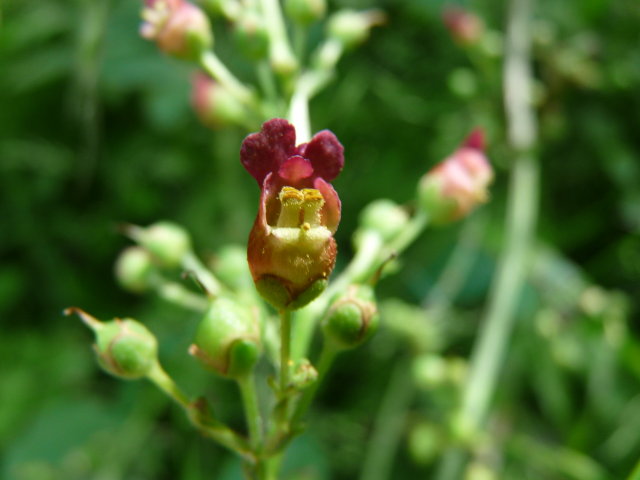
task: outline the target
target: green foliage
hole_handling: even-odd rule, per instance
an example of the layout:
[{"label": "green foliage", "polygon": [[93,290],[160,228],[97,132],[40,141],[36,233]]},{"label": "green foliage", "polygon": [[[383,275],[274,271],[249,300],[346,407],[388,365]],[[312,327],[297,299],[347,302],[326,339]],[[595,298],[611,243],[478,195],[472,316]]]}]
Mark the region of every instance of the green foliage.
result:
[{"label": "green foliage", "polygon": [[[185,226],[205,257],[230,242],[245,243],[260,193],[238,163],[238,148],[247,131],[233,127],[211,131],[200,125],[189,104],[190,66],[162,55],[137,35],[140,4],[127,0],[59,2],[52,0],[8,0],[4,4],[0,41],[0,393],[0,477],[21,480],[105,478],[239,479],[236,460],[192,431],[178,411],[148,385],[117,382],[101,373],[91,358],[90,335],[61,313],[69,305],[85,305],[102,317],[125,316],[153,320],[164,362],[188,387],[205,385],[216,411],[243,429],[238,395],[230,384],[190,370],[183,360],[199,319],[154,297],[136,297],[121,290],[113,276],[113,263],[125,243],[117,228],[123,221],[147,225],[165,217]],[[311,103],[313,131],[330,127],[346,147],[346,168],[334,184],[342,199],[343,219],[336,237],[340,250],[337,271],[346,263],[361,210],[376,198],[410,203],[419,176],[454,150],[471,128],[482,124],[488,133],[488,155],[498,170],[491,201],[464,224],[428,231],[396,261],[395,275],[379,281],[381,326],[371,343],[338,359],[309,421],[311,430],[294,441],[284,462],[287,479],[357,479],[367,462],[381,461],[375,435],[381,425],[391,425],[390,463],[377,471],[380,478],[431,478],[442,454],[432,450],[459,446],[466,439],[456,431],[452,416],[504,237],[505,202],[512,156],[506,144],[500,77],[505,2],[486,0],[467,2],[484,20],[488,33],[480,45],[465,50],[452,41],[441,21],[442,0],[339,0],[333,7],[381,9],[388,15],[386,24],[370,32],[370,40],[338,66],[338,77]],[[630,319],[637,318],[640,277],[640,96],[640,52],[636,46],[640,9],[636,2],[595,0],[576,2],[537,1],[533,48],[540,133],[537,149],[542,171],[538,241],[491,416],[490,435],[472,441],[475,471],[498,470],[498,479],[626,479],[640,458],[640,332]],[[252,63],[236,54],[233,34],[222,20],[215,23],[217,53],[242,79],[253,80]],[[415,359],[434,359],[447,381],[436,382],[413,364]],[[244,279],[230,272],[230,283]]]}]

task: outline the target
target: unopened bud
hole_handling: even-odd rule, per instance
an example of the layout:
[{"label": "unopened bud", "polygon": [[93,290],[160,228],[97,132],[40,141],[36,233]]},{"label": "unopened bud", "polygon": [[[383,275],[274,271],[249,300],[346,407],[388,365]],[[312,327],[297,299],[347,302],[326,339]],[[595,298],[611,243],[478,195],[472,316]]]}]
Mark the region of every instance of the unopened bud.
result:
[{"label": "unopened bud", "polygon": [[268,54],[269,42],[269,38],[268,33],[263,16],[251,9],[246,9],[234,24],[234,35],[239,47],[244,54],[252,59],[259,59],[266,58]]},{"label": "unopened bud", "polygon": [[184,0],[145,0],[145,7],[142,12],[144,22],[141,27],[140,32],[143,37],[155,41],[160,49],[169,55],[188,60],[196,60],[200,54],[211,47],[213,43],[213,36],[209,20],[203,11],[195,5]]},{"label": "unopened bud", "polygon": [[349,349],[358,346],[370,337],[377,329],[379,318],[372,288],[366,285],[351,285],[346,294],[333,303],[322,324],[325,335],[335,346],[341,349]]},{"label": "unopened bud", "polygon": [[422,465],[426,465],[430,464],[439,456],[442,451],[442,447],[445,443],[444,435],[433,424],[426,422],[422,422],[415,425],[410,431],[408,439],[408,449],[411,455],[416,462]]},{"label": "unopened bud", "polygon": [[253,281],[248,266],[246,256],[246,248],[239,245],[226,245],[218,251],[212,264],[213,273],[225,284],[235,290],[248,289],[253,286]]},{"label": "unopened bud", "polygon": [[138,379],[148,374],[157,362],[157,341],[155,337],[144,325],[130,318],[121,319],[117,318],[108,322],[102,322],[83,311],[76,308],[67,308],[64,313],[68,315],[75,313],[93,330],[96,336],[96,342],[94,346],[98,361],[102,368],[109,373],[124,379]]},{"label": "unopened bud", "polygon": [[446,360],[440,356],[432,354],[425,354],[416,358],[413,363],[412,368],[414,381],[418,387],[428,391],[443,384],[448,381],[448,372]]},{"label": "unopened bud", "polygon": [[192,105],[202,123],[207,126],[214,129],[230,125],[238,124],[242,124],[247,117],[247,113],[242,103],[225,88],[205,74],[201,73],[197,73],[193,78],[192,83]]},{"label": "unopened bud", "polygon": [[366,40],[372,27],[383,24],[386,19],[385,15],[379,10],[356,11],[350,10],[343,10],[335,13],[329,18],[328,29],[328,36],[337,40],[347,48],[355,47]]},{"label": "unopened bud", "polygon": [[460,7],[448,7],[444,10],[443,17],[444,23],[455,41],[463,45],[472,45],[478,43],[484,32],[484,23],[476,14]]},{"label": "unopened bud", "polygon": [[206,368],[225,377],[237,378],[250,374],[258,359],[260,351],[260,339],[259,328],[255,318],[249,311],[229,299],[223,298],[218,298],[212,304],[197,328],[195,339],[189,350],[192,355],[199,359]]},{"label": "unopened bud", "polygon": [[307,25],[324,17],[326,10],[326,0],[286,0],[285,5],[285,10],[288,16],[295,21],[303,25]]},{"label": "unopened bud", "polygon": [[442,224],[457,220],[467,215],[480,204],[488,200],[488,187],[493,179],[493,171],[484,153],[484,141],[482,131],[476,129],[454,153],[423,176],[418,187],[418,195],[420,207],[429,215],[432,224]]},{"label": "unopened bud", "polygon": [[366,206],[360,215],[360,225],[363,230],[373,230],[380,234],[383,240],[387,242],[394,238],[406,225],[409,219],[407,212],[401,207],[391,200],[382,199],[377,200]]},{"label": "unopened bud", "polygon": [[153,260],[149,252],[143,248],[138,246],[132,246],[123,250],[116,261],[115,268],[115,275],[120,285],[127,290],[137,293],[147,290],[152,286],[156,273],[156,268],[153,263]]},{"label": "unopened bud", "polygon": [[179,266],[185,256],[191,250],[191,243],[189,235],[184,228],[174,223],[166,221],[159,221],[147,227],[129,226],[127,232],[138,244],[148,250],[154,258],[158,261],[160,265],[169,268],[174,268]]}]

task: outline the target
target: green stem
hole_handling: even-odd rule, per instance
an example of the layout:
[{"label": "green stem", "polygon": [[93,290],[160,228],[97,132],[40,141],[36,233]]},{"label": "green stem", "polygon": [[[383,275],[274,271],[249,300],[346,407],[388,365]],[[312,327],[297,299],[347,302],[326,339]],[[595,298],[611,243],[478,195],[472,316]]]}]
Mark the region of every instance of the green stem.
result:
[{"label": "green stem", "polygon": [[182,261],[182,267],[187,271],[193,273],[204,288],[211,297],[216,297],[220,294],[222,287],[220,283],[211,272],[200,260],[193,252],[188,252],[184,257]]},{"label": "green stem", "polygon": [[253,107],[255,102],[252,91],[233,75],[227,68],[221,60],[217,57],[213,51],[204,51],[200,57],[199,62],[202,68],[213,78],[217,81],[241,102]]},{"label": "green stem", "polygon": [[235,452],[250,463],[255,463],[255,458],[249,447],[244,439],[220,422],[214,418],[198,405],[198,402],[191,402],[188,398],[179,388],[173,380],[164,370],[157,361],[146,377],[184,409],[190,420],[194,425],[202,434],[211,438],[227,448]]},{"label": "green stem", "polygon": [[269,38],[269,49],[270,59],[273,67],[276,72],[286,75],[293,73],[297,69],[298,65],[297,61],[293,53],[287,34],[284,20],[280,5],[279,0],[260,0],[261,5]]},{"label": "green stem", "polygon": [[640,480],[640,459],[639,459],[635,466],[633,470],[628,477],[627,480]]},{"label": "green stem", "polygon": [[373,435],[368,445],[360,477],[361,480],[384,480],[390,477],[391,470],[395,453],[402,437],[407,412],[413,393],[410,369],[407,360],[398,362],[392,373],[388,388],[383,398],[374,424]]},{"label": "green stem", "polygon": [[253,374],[249,374],[237,379],[237,381],[242,397],[251,445],[254,450],[257,454],[263,443],[262,429],[262,418],[259,407],[257,395],[255,387],[255,379]]},{"label": "green stem", "polygon": [[280,314],[280,376],[279,381],[281,394],[285,394],[288,389],[290,382],[290,376],[291,358],[290,354],[291,342],[291,313],[287,310],[282,310]]}]

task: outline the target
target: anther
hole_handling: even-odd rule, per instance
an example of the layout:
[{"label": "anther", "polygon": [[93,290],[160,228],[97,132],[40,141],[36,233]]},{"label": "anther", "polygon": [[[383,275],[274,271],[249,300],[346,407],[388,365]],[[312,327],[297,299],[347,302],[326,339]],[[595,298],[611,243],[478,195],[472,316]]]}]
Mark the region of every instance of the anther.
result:
[{"label": "anther", "polygon": [[300,210],[303,204],[305,198],[302,192],[294,188],[285,186],[281,190],[279,194],[279,198],[281,205],[281,209],[277,224],[277,227],[282,227],[297,228],[300,224]]}]

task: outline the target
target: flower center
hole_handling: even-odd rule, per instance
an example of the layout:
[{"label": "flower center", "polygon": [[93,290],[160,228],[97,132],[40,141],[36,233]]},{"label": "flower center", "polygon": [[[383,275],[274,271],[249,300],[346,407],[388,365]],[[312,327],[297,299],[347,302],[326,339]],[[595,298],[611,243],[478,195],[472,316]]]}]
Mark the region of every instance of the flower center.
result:
[{"label": "flower center", "polygon": [[321,211],[325,203],[322,193],[315,189],[301,189],[285,186],[281,190],[278,196],[281,206],[276,225],[271,231],[279,239],[289,244],[307,243],[312,244],[325,241],[332,235],[327,228],[322,225]]}]

